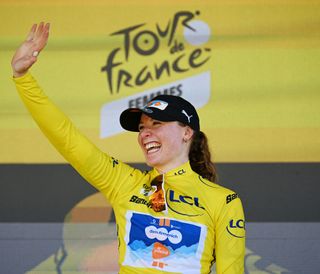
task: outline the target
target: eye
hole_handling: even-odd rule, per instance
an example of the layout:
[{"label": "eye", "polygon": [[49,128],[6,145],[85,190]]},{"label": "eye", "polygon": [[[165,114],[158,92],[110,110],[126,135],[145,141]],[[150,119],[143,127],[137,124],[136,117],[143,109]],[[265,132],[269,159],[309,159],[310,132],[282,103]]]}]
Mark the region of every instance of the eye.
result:
[{"label": "eye", "polygon": [[144,128],[144,125],[143,124],[139,124],[138,129],[140,133]]},{"label": "eye", "polygon": [[160,125],[163,123],[160,121],[154,120],[153,123],[154,126]]}]

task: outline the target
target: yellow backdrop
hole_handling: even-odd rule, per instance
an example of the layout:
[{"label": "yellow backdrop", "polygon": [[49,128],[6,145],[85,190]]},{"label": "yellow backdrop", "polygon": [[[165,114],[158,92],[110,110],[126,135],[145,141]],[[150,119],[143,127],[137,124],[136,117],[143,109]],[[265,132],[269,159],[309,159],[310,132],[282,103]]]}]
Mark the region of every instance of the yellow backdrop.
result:
[{"label": "yellow backdrop", "polygon": [[[180,89],[189,89],[199,107],[202,130],[208,135],[215,160],[221,162],[320,162],[320,79],[319,75],[320,53],[320,1],[230,1],[199,0],[169,1],[101,1],[55,1],[0,1],[0,87],[1,91],[0,108],[0,163],[52,163],[64,161],[42,135],[20,102],[11,79],[10,59],[15,49],[24,38],[33,23],[43,21],[51,23],[50,41],[32,71],[46,92],[88,137],[102,149],[115,157],[128,162],[143,162],[143,156],[138,147],[135,133],[116,132],[112,135],[102,135],[103,127],[113,126],[114,122],[107,117],[107,125],[102,125],[102,107],[117,102],[129,103],[128,99],[148,91],[164,90],[174,86],[174,92]],[[118,48],[114,62],[112,81],[114,85],[112,94],[104,67],[112,52]],[[122,81],[119,90],[115,89],[120,68],[131,75],[131,88]],[[171,69],[170,75],[164,74],[156,79],[154,68],[161,65],[166,60]],[[190,25],[198,31],[199,44],[192,40]],[[110,35],[133,26],[137,28],[126,33]],[[208,76],[203,84],[197,77],[203,74]],[[202,94],[205,89],[209,89],[209,98]],[[190,68],[191,54],[196,62]],[[174,69],[175,64],[186,71]],[[154,79],[148,79],[148,70]],[[128,52],[125,47],[126,38],[128,43]],[[189,84],[194,75],[196,80]],[[115,62],[123,63],[116,67]],[[144,54],[135,50],[140,49]],[[177,14],[181,14],[177,21]]]}]

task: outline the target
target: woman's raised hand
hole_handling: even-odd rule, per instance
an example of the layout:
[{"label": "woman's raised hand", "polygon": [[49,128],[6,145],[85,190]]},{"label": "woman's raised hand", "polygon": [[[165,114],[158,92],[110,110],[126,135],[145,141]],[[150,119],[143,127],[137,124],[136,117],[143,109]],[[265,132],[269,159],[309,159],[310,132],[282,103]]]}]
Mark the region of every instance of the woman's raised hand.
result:
[{"label": "woman's raised hand", "polygon": [[39,25],[35,24],[32,27],[26,39],[16,51],[12,59],[11,64],[13,71],[14,77],[19,77],[24,75],[33,64],[37,61],[37,57],[41,51],[46,45],[48,40],[50,24],[49,23],[45,24],[42,21]]}]

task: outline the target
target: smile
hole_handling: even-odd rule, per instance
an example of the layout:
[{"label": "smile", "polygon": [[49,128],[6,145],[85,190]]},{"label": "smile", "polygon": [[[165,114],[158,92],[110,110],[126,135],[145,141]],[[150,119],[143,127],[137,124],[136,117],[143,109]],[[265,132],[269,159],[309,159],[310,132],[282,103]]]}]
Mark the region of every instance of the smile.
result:
[{"label": "smile", "polygon": [[151,153],[153,153],[159,151],[161,147],[161,144],[157,142],[151,142],[144,144],[146,150],[148,154]]}]

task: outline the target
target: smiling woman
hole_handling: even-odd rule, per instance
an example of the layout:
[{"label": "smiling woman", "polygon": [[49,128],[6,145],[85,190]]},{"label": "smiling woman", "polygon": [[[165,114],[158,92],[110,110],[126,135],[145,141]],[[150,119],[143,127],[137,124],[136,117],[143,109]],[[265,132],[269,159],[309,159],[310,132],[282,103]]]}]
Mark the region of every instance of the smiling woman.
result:
[{"label": "smiling woman", "polygon": [[112,205],[118,226],[119,256],[120,273],[183,273],[187,274],[210,273],[211,266],[215,261],[217,273],[239,274],[244,272],[245,237],[245,229],[242,205],[240,199],[234,192],[215,183],[216,173],[211,159],[206,136],[200,129],[199,117],[194,106],[183,98],[171,95],[161,95],[152,99],[142,108],[131,108],[123,111],[120,117],[120,123],[125,130],[138,132],[138,142],[144,154],[146,161],[153,169],[148,172],[138,170],[104,153],[78,131],[70,120],[46,96],[29,71],[46,45],[49,34],[49,24],[33,25],[27,38],[17,50],[12,60],[12,66],[15,84],[23,102],[43,132],[56,148],[85,179],[104,195]]},{"label": "smiling woman", "polygon": [[138,140],[146,159],[147,164],[165,173],[175,167],[188,161],[188,155],[191,136],[192,138],[192,132],[189,127],[183,127],[178,124],[178,122],[160,122],[151,118],[143,113],[141,118],[140,129]]}]

